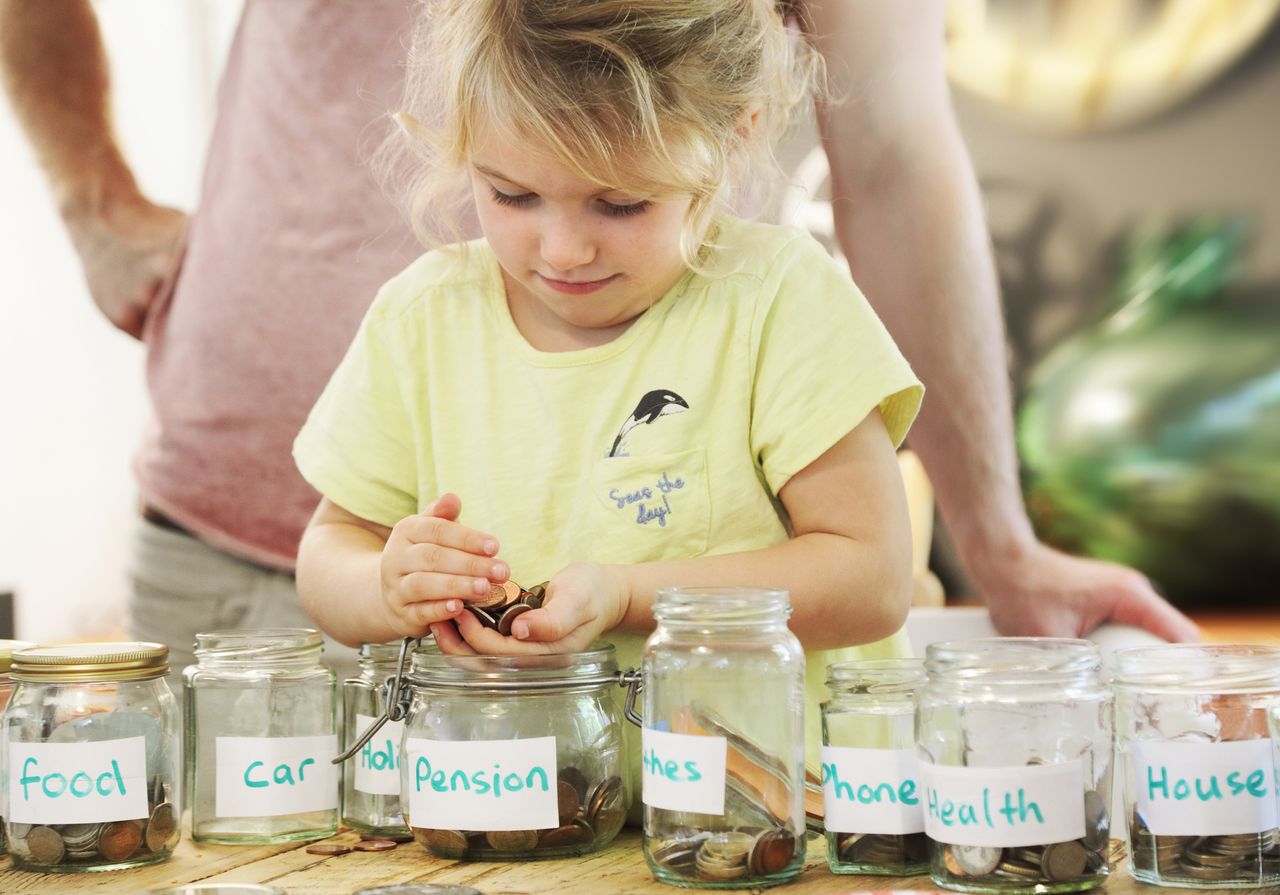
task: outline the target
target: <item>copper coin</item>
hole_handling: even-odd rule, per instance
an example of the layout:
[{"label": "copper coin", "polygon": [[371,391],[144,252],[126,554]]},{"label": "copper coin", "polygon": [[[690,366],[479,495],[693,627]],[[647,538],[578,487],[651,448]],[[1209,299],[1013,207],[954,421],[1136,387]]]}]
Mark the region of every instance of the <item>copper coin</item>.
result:
[{"label": "copper coin", "polygon": [[568,766],[558,772],[558,779],[573,786],[581,803],[584,794],[588,792],[588,782],[583,772],[574,766]]},{"label": "copper coin", "polygon": [[145,829],[145,842],[148,849],[154,853],[172,845],[175,835],[178,831],[178,820],[172,803],[165,802],[157,806],[152,812]]},{"label": "copper coin", "polygon": [[377,852],[395,849],[398,845],[395,841],[387,839],[362,839],[353,845],[354,850],[364,852]]},{"label": "copper coin", "polygon": [[308,854],[324,856],[334,856],[346,854],[352,851],[352,847],[344,844],[336,843],[324,843],[322,842],[308,846],[305,850]]},{"label": "copper coin", "polygon": [[586,844],[594,838],[594,831],[583,821],[579,820],[540,834],[538,845],[542,848],[555,848]]},{"label": "copper coin", "polygon": [[497,584],[491,584],[488,594],[483,596],[477,596],[469,601],[469,605],[473,607],[493,607],[502,605],[509,602],[506,590],[503,585]]},{"label": "copper coin", "polygon": [[534,830],[515,830],[513,831],[490,831],[486,833],[486,840],[492,848],[499,851],[517,852],[530,851],[538,845],[538,832]]},{"label": "copper coin", "polygon": [[497,629],[499,633],[505,636],[511,636],[512,624],[517,617],[526,612],[532,611],[533,607],[527,605],[522,603],[515,603],[504,610],[498,620],[497,625]]},{"label": "copper coin", "polygon": [[545,583],[536,585],[528,591],[524,592],[521,596],[521,602],[533,608],[541,608],[544,602],[545,596]]},{"label": "copper coin", "polygon": [[516,583],[509,579],[499,586],[504,590],[504,599],[506,604],[514,603],[520,600],[522,595],[525,591]]},{"label": "copper coin", "polygon": [[622,781],[618,776],[611,776],[598,782],[587,795],[585,808],[587,820],[591,823],[593,827],[597,827],[599,822],[599,816],[602,812],[611,811],[621,807],[625,798]]},{"label": "copper coin", "polygon": [[467,837],[460,832],[452,830],[445,830],[411,827],[411,831],[415,839],[422,845],[430,851],[454,854],[465,851],[468,846]]},{"label": "copper coin", "polygon": [[142,844],[143,838],[141,830],[132,821],[120,821],[104,825],[98,839],[98,851],[105,860],[114,863],[124,861],[134,854]]},{"label": "copper coin", "polygon": [[569,824],[577,814],[579,809],[579,797],[577,789],[570,783],[562,779],[557,782],[558,815],[559,823],[563,826]]},{"label": "copper coin", "polygon": [[796,844],[795,836],[789,830],[770,830],[759,835],[754,841],[749,860],[750,871],[756,875],[771,875],[784,871],[794,857]]}]

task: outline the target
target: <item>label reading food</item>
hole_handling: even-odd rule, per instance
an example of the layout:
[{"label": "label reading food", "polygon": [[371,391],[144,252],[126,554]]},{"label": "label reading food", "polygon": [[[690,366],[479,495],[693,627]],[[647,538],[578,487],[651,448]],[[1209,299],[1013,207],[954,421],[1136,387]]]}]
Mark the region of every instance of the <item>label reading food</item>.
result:
[{"label": "label reading food", "polygon": [[339,753],[336,735],[293,737],[217,737],[215,741],[215,809],[218,817],[266,817],[337,809],[338,797],[338,769],[331,761]]},{"label": "label reading food", "polygon": [[823,746],[821,753],[825,814],[824,826],[830,832],[893,834],[921,833],[925,828],[918,781],[918,760],[914,749],[876,749]]},{"label": "label reading food", "polygon": [[1176,836],[1223,835],[1260,833],[1277,827],[1277,783],[1270,739],[1256,739],[1218,743],[1132,742],[1129,746],[1138,812],[1152,834]]},{"label": "label reading food", "polygon": [[676,811],[684,811],[723,816],[724,808],[727,743],[725,737],[678,734],[644,727],[642,731],[642,802],[652,807]]},{"label": "label reading food", "polygon": [[556,737],[540,737],[527,739],[482,741],[443,741],[409,737],[405,742],[406,779],[409,790],[409,816],[414,827],[433,829],[499,831],[551,829],[558,826]]},{"label": "label reading food", "polygon": [[16,823],[39,824],[99,823],[148,817],[146,754],[145,737],[140,736],[112,740],[78,743],[8,743],[9,820]]},{"label": "label reading food", "polygon": [[1041,845],[1082,838],[1085,834],[1083,767],[1079,760],[1052,764],[1003,767],[958,767],[921,763],[919,768],[922,785],[926,834],[933,839],[947,844],[1010,847]]}]

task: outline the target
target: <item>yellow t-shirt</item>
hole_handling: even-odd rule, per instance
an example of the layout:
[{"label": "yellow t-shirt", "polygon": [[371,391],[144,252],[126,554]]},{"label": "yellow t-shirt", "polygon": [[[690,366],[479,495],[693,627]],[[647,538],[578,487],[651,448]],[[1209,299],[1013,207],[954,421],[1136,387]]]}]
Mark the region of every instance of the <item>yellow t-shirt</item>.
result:
[{"label": "yellow t-shirt", "polygon": [[[787,539],[785,512],[775,496],[792,475],[806,467],[879,407],[894,445],[900,444],[918,409],[923,389],[884,328],[848,275],[808,233],[790,228],[725,219],[719,223],[706,273],[687,275],[615,340],[602,346],[564,352],[538,352],[523,339],[510,316],[497,260],[484,240],[471,242],[465,254],[447,250],[425,254],[381,289],[351,347],[294,443],[294,457],[304,477],[323,495],[354,514],[389,527],[449,490],[461,496],[463,524],[497,536],[514,580],[527,586],[548,579],[570,562],[633,563],[759,549]],[[806,716],[809,762],[816,768],[825,668],[830,661],[909,654],[901,632],[879,643],[841,650],[808,652]],[[638,666],[644,636],[612,633],[620,667]]]}]

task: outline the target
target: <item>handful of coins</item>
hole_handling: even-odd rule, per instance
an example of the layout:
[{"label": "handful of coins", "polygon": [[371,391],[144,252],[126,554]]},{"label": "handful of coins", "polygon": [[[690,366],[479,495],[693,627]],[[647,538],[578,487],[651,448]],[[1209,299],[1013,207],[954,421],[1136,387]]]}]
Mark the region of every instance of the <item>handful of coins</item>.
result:
[{"label": "handful of coins", "polygon": [[1151,832],[1141,815],[1135,812],[1130,825],[1130,863],[1135,876],[1147,882],[1202,886],[1208,883],[1223,883],[1280,884],[1280,829],[1273,828],[1262,833],[1191,836],[1156,835]]},{"label": "handful of coins", "polygon": [[1072,890],[1083,888],[1091,880],[1100,885],[1109,872],[1105,851],[1110,836],[1106,802],[1098,791],[1090,790],[1084,794],[1085,834],[1081,839],[1039,845],[1003,848],[999,847],[934,843],[933,880],[940,885],[952,883],[963,886],[979,881],[1010,890],[1042,891],[1059,883],[1069,883]]},{"label": "handful of coins", "polygon": [[786,828],[741,828],[723,832],[700,831],[645,843],[650,866],[659,879],[672,878],[721,882],[737,880],[748,886],[754,879],[770,877],[787,869],[796,853],[796,836]]},{"label": "handful of coins", "polygon": [[173,803],[162,799],[165,790],[158,782],[152,787],[148,818],[96,823],[38,825],[11,823],[10,850],[21,866],[36,869],[68,864],[119,865],[141,856],[173,851],[178,839],[178,817]]},{"label": "handful of coins", "polygon": [[504,636],[510,636],[513,621],[520,615],[531,610],[541,608],[544,599],[547,582],[543,582],[526,591],[513,581],[509,580],[500,585],[492,585],[488,597],[467,602],[466,608],[486,627],[497,631]]},{"label": "handful of coins", "polygon": [[609,776],[591,783],[577,767],[567,767],[559,773],[557,784],[558,827],[543,830],[465,831],[417,827],[409,820],[412,835],[427,851],[436,856],[455,859],[493,859],[524,856],[549,857],[583,854],[612,840],[625,822],[626,810],[624,785],[621,777]]},{"label": "handful of coins", "polygon": [[920,874],[928,871],[929,849],[927,836],[922,833],[906,834],[828,833],[832,871],[838,873],[856,873],[903,876]]}]

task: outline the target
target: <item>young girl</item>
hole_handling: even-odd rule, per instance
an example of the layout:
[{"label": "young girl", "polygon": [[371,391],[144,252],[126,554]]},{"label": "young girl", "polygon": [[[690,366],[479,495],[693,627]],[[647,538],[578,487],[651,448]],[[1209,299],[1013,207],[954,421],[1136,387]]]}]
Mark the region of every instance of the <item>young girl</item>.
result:
[{"label": "young girl", "polygon": [[[909,527],[894,452],[918,409],[922,388],[846,272],[802,231],[743,222],[720,211],[734,179],[749,175],[810,85],[812,62],[768,0],[442,0],[429,4],[410,64],[406,128],[423,164],[415,210],[436,213],[449,172],[466,175],[485,239],[428,253],[384,286],[294,446],[299,469],[324,497],[301,543],[297,583],[307,609],[329,634],[350,645],[432,633],[444,652],[497,654],[579,650],[601,637],[617,645],[620,665],[637,664],[656,588],[671,585],[753,584],[787,588],[795,610],[790,625],[810,651],[808,721],[815,731],[825,665],[852,654],[815,652],[883,641],[855,655],[898,653],[910,586]],[[510,578],[526,587],[548,580],[544,607],[519,616],[508,637],[483,626],[463,607]]]}]

